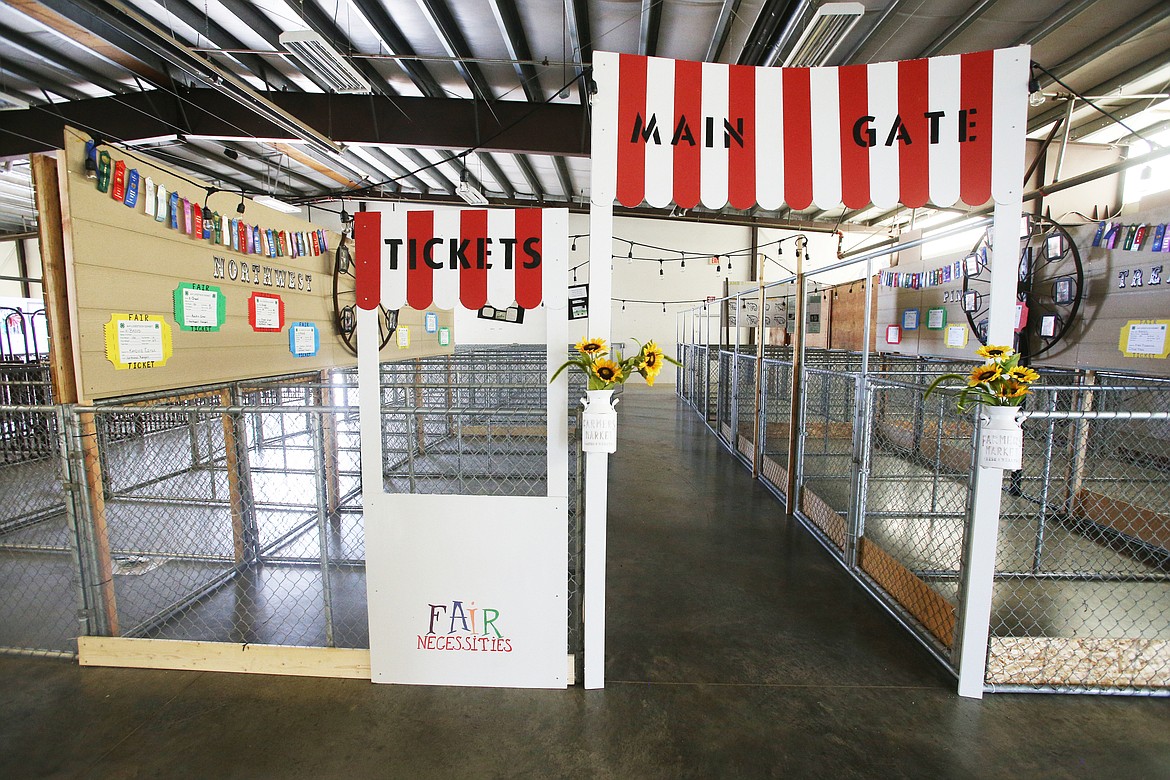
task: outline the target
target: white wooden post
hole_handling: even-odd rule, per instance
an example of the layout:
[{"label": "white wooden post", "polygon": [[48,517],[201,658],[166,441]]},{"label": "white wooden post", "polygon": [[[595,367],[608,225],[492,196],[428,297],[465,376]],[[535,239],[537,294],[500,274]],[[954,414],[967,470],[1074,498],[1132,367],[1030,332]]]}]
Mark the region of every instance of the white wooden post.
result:
[{"label": "white wooden post", "polygon": [[[617,58],[611,55],[594,57],[593,77],[597,92],[593,100],[591,136],[591,173],[589,291],[589,337],[611,339],[613,201],[616,195],[617,119]],[[605,654],[606,543],[608,500],[608,453],[587,453],[585,457],[583,602],[584,684],[585,689],[599,689],[605,686],[604,658]]]},{"label": "white wooden post", "polygon": [[[1029,64],[1028,46],[994,53],[1007,66],[994,88],[994,108],[992,192],[996,202],[992,231],[990,298],[988,314],[988,344],[1009,345],[1013,343],[1022,205],[1022,186]],[[958,694],[965,697],[982,698],[985,680],[1002,488],[1003,469],[976,467],[968,544],[966,583],[960,618],[961,627]]]}]

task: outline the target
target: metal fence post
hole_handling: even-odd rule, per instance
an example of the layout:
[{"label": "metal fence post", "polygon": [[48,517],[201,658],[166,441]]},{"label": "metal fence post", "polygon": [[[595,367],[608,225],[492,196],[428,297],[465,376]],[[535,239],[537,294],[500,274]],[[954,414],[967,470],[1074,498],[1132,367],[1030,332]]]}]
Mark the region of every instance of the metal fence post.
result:
[{"label": "metal fence post", "polygon": [[104,628],[101,611],[95,607],[100,603],[91,584],[91,572],[96,570],[93,555],[92,535],[88,533],[87,514],[85,510],[85,486],[76,416],[70,407],[58,405],[55,410],[58,432],[58,442],[65,515],[70,541],[70,551],[77,602],[77,636],[88,636],[102,633]]},{"label": "metal fence post", "polygon": [[322,593],[325,624],[325,646],[335,647],[333,616],[333,599],[329,557],[329,499],[328,480],[325,467],[327,455],[325,438],[319,424],[309,424],[315,461],[314,478],[319,549],[319,559],[321,570]]}]

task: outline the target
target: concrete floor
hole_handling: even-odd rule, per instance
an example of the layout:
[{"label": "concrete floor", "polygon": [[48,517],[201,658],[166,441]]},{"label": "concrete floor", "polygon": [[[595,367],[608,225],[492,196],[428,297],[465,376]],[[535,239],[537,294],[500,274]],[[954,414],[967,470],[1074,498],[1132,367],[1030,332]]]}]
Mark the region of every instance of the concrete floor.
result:
[{"label": "concrete floor", "polygon": [[778,505],[664,387],[651,393],[635,386],[620,405],[620,446],[612,461],[606,690],[530,691],[375,686],[357,681],[87,668],[63,661],[0,656],[0,777],[281,777],[945,777],[1071,777],[1164,778],[1170,775],[1170,701],[1132,698],[998,694],[977,702],[956,697],[954,681],[872,603],[802,529],[784,522]]}]

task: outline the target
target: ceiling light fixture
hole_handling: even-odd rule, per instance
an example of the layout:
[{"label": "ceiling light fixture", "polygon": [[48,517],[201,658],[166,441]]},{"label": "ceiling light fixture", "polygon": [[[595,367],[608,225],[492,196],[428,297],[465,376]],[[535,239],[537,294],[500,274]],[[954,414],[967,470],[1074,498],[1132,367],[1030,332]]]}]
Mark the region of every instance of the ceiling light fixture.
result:
[{"label": "ceiling light fixture", "polygon": [[456,194],[466,202],[471,205],[483,206],[489,204],[487,198],[476,188],[471,185],[467,179],[467,171],[464,169],[461,173],[460,181],[456,188]]},{"label": "ceiling light fixture", "polygon": [[318,77],[330,86],[334,92],[346,94],[367,94],[372,91],[371,86],[351,64],[319,34],[310,30],[300,30],[281,33],[278,40],[285,50],[300,61],[302,70]]},{"label": "ceiling light fixture", "polygon": [[[782,62],[782,67],[811,67],[824,65],[857,24],[865,10],[865,6],[859,2],[832,2],[823,4],[816,9],[798,39]],[[786,29],[764,62],[770,66],[776,64],[780,50],[792,31]]]},{"label": "ceiling light fixture", "polygon": [[301,213],[301,207],[296,205],[291,204],[268,195],[260,195],[252,198],[254,203],[265,206],[284,213],[293,214]]}]

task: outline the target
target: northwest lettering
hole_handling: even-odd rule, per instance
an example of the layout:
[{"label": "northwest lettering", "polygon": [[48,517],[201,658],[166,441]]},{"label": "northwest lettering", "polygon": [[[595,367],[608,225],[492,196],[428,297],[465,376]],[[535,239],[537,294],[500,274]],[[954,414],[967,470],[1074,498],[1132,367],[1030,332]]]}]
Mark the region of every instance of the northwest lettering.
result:
[{"label": "northwest lettering", "polygon": [[481,237],[475,239],[433,238],[422,241],[417,239],[387,238],[383,241],[389,248],[389,270],[397,270],[404,253],[407,266],[411,271],[418,268],[420,262],[433,270],[477,269],[482,270],[493,268],[492,258],[502,258],[504,270],[512,270],[517,261],[524,269],[536,269],[542,262],[541,239],[537,237],[528,237],[517,248],[517,238],[499,238]]}]

